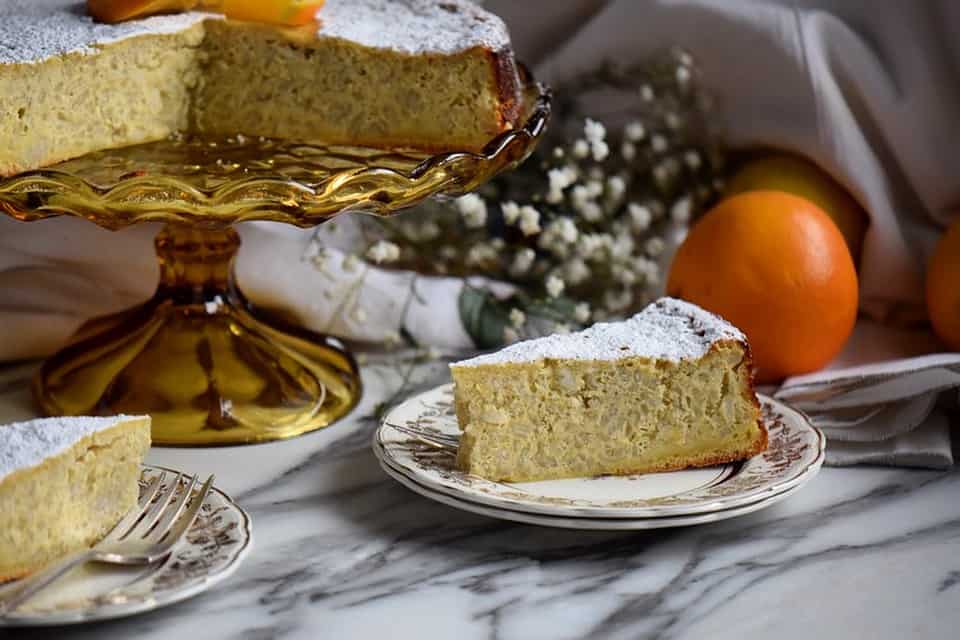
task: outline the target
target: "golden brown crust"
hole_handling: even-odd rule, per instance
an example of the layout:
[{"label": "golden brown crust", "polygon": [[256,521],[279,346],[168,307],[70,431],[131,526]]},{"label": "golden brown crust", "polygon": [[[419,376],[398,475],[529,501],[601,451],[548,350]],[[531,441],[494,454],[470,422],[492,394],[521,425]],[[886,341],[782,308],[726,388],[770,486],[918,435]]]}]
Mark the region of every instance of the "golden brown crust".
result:
[{"label": "golden brown crust", "polygon": [[520,73],[512,51],[507,50],[495,51],[484,48],[483,53],[488,57],[493,73],[493,79],[494,87],[498,95],[498,114],[497,130],[501,132],[511,129],[516,125],[520,117],[522,103]]},{"label": "golden brown crust", "polygon": [[[762,436],[761,446],[755,452],[749,455],[755,455],[765,450],[768,444],[768,431],[762,419],[761,410],[761,406],[755,390],[755,382],[756,370],[754,363],[751,349],[747,341],[733,341],[740,346],[743,351],[744,356],[740,363],[736,368],[739,372],[740,367],[745,367],[744,372],[748,389],[744,397],[753,404],[756,409],[757,415],[757,423]],[[719,341],[711,346],[711,350],[718,348],[718,345],[728,344],[730,341]]]}]

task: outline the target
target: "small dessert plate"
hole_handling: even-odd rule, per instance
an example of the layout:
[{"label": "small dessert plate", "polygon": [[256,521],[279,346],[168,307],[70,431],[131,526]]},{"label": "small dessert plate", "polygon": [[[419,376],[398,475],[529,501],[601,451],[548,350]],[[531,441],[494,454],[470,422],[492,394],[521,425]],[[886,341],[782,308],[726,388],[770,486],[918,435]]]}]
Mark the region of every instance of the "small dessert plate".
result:
[{"label": "small dessert plate", "polygon": [[717,512],[760,502],[805,483],[817,473],[824,459],[825,438],[802,414],[771,398],[761,395],[762,417],[769,433],[769,444],[766,451],[743,462],[700,469],[626,476],[607,476],[521,483],[495,482],[467,474],[456,468],[454,449],[433,446],[408,435],[414,433],[442,437],[458,436],[460,432],[454,409],[452,384],[447,384],[411,398],[388,413],[374,437],[373,448],[378,458],[396,471],[424,488],[464,501],[514,511],[558,517],[631,519],[675,517]]},{"label": "small dessert plate", "polygon": [[[0,627],[41,626],[70,624],[112,619],[149,611],[195,596],[230,576],[238,567],[252,546],[250,518],[230,497],[214,486],[207,496],[194,523],[166,562],[148,567],[126,567],[90,563],[78,568],[26,602],[14,611],[0,617]],[[170,479],[176,478],[177,471],[156,466],[144,465],[140,480],[141,492],[153,478],[165,471]]]},{"label": "small dessert plate", "polygon": [[449,495],[432,490],[411,480],[386,462],[380,459],[381,466],[385,472],[410,490],[430,499],[461,510],[493,518],[540,526],[582,530],[626,531],[692,526],[711,523],[749,514],[774,505],[799,490],[803,485],[801,484],[765,499],[739,507],[711,512],[684,516],[628,519],[624,518],[591,518],[552,516],[498,508],[455,498]]}]

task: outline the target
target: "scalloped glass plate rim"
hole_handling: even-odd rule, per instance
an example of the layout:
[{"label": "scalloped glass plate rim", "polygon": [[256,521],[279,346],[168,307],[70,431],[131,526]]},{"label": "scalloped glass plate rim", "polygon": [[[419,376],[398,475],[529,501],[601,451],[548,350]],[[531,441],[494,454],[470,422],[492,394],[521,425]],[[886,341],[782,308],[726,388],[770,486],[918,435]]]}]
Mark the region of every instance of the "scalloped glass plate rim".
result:
[{"label": "scalloped glass plate rim", "polygon": [[[758,394],[770,432],[770,443],[766,451],[746,461],[714,468],[731,468],[731,473],[716,473],[713,480],[701,484],[686,482],[678,493],[647,499],[618,500],[615,504],[602,495],[604,481],[617,484],[618,490],[633,479],[643,482],[677,479],[686,480],[694,474],[704,475],[704,469],[621,477],[579,478],[550,482],[551,495],[537,494],[539,483],[503,483],[486,480],[437,463],[436,456],[389,426],[392,421],[416,426],[426,416],[431,427],[445,434],[459,434],[459,429],[453,409],[451,382],[408,399],[386,414],[373,437],[374,452],[388,460],[392,467],[419,484],[459,499],[506,509],[556,516],[599,518],[644,518],[677,516],[719,511],[763,500],[800,484],[818,471],[823,462],[826,442],[823,433],[811,425],[802,413],[768,396]],[[569,483],[570,494],[580,497],[564,498],[563,483]],[[583,494],[597,495],[596,499],[584,500]]]}]

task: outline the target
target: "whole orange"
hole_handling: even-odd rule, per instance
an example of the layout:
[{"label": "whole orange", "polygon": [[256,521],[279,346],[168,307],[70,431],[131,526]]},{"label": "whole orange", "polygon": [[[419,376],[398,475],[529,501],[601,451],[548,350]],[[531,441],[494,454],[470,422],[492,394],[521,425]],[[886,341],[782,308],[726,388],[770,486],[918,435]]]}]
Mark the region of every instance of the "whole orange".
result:
[{"label": "whole orange", "polygon": [[929,317],[936,333],[950,348],[960,351],[960,218],[948,228],[948,229],[937,245],[928,266],[926,281],[926,300]]},{"label": "whole orange", "polygon": [[815,204],[830,217],[844,236],[855,263],[859,261],[863,241],[869,219],[862,207],[838,182],[812,162],[802,157],[786,153],[772,153],[757,158],[745,164],[728,182],[726,194],[731,195],[754,190],[779,190],[805,198]]},{"label": "whole orange", "polygon": [[852,331],[856,319],[858,299],[857,275],[843,236],[828,215],[808,200],[781,191],[753,191],[727,198],[706,214],[690,231],[673,260],[668,279],[667,294],[688,300],[716,313],[740,328],[748,338],[761,382],[772,382],[787,376],[811,372],[823,367],[839,352]]}]

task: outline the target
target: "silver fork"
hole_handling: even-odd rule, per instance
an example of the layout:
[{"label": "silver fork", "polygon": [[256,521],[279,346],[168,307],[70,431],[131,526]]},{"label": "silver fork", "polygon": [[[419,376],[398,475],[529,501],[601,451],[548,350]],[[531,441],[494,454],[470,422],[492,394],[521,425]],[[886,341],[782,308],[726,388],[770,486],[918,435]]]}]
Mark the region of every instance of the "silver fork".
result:
[{"label": "silver fork", "polygon": [[[166,474],[162,472],[146,489],[144,498],[98,543],[92,548],[72,554],[37,573],[12,585],[0,594],[0,615],[12,612],[24,602],[77,566],[89,562],[98,562],[127,565],[141,565],[152,564],[166,559],[177,543],[193,523],[214,480],[212,474],[194,496],[197,477],[191,476],[186,487],[174,501],[184,476],[181,472],[170,485],[162,484]],[[189,501],[191,507],[183,513]]]},{"label": "silver fork", "polygon": [[447,434],[431,432],[401,424],[387,422],[386,425],[415,440],[434,448],[456,452],[459,446],[459,436]]}]

